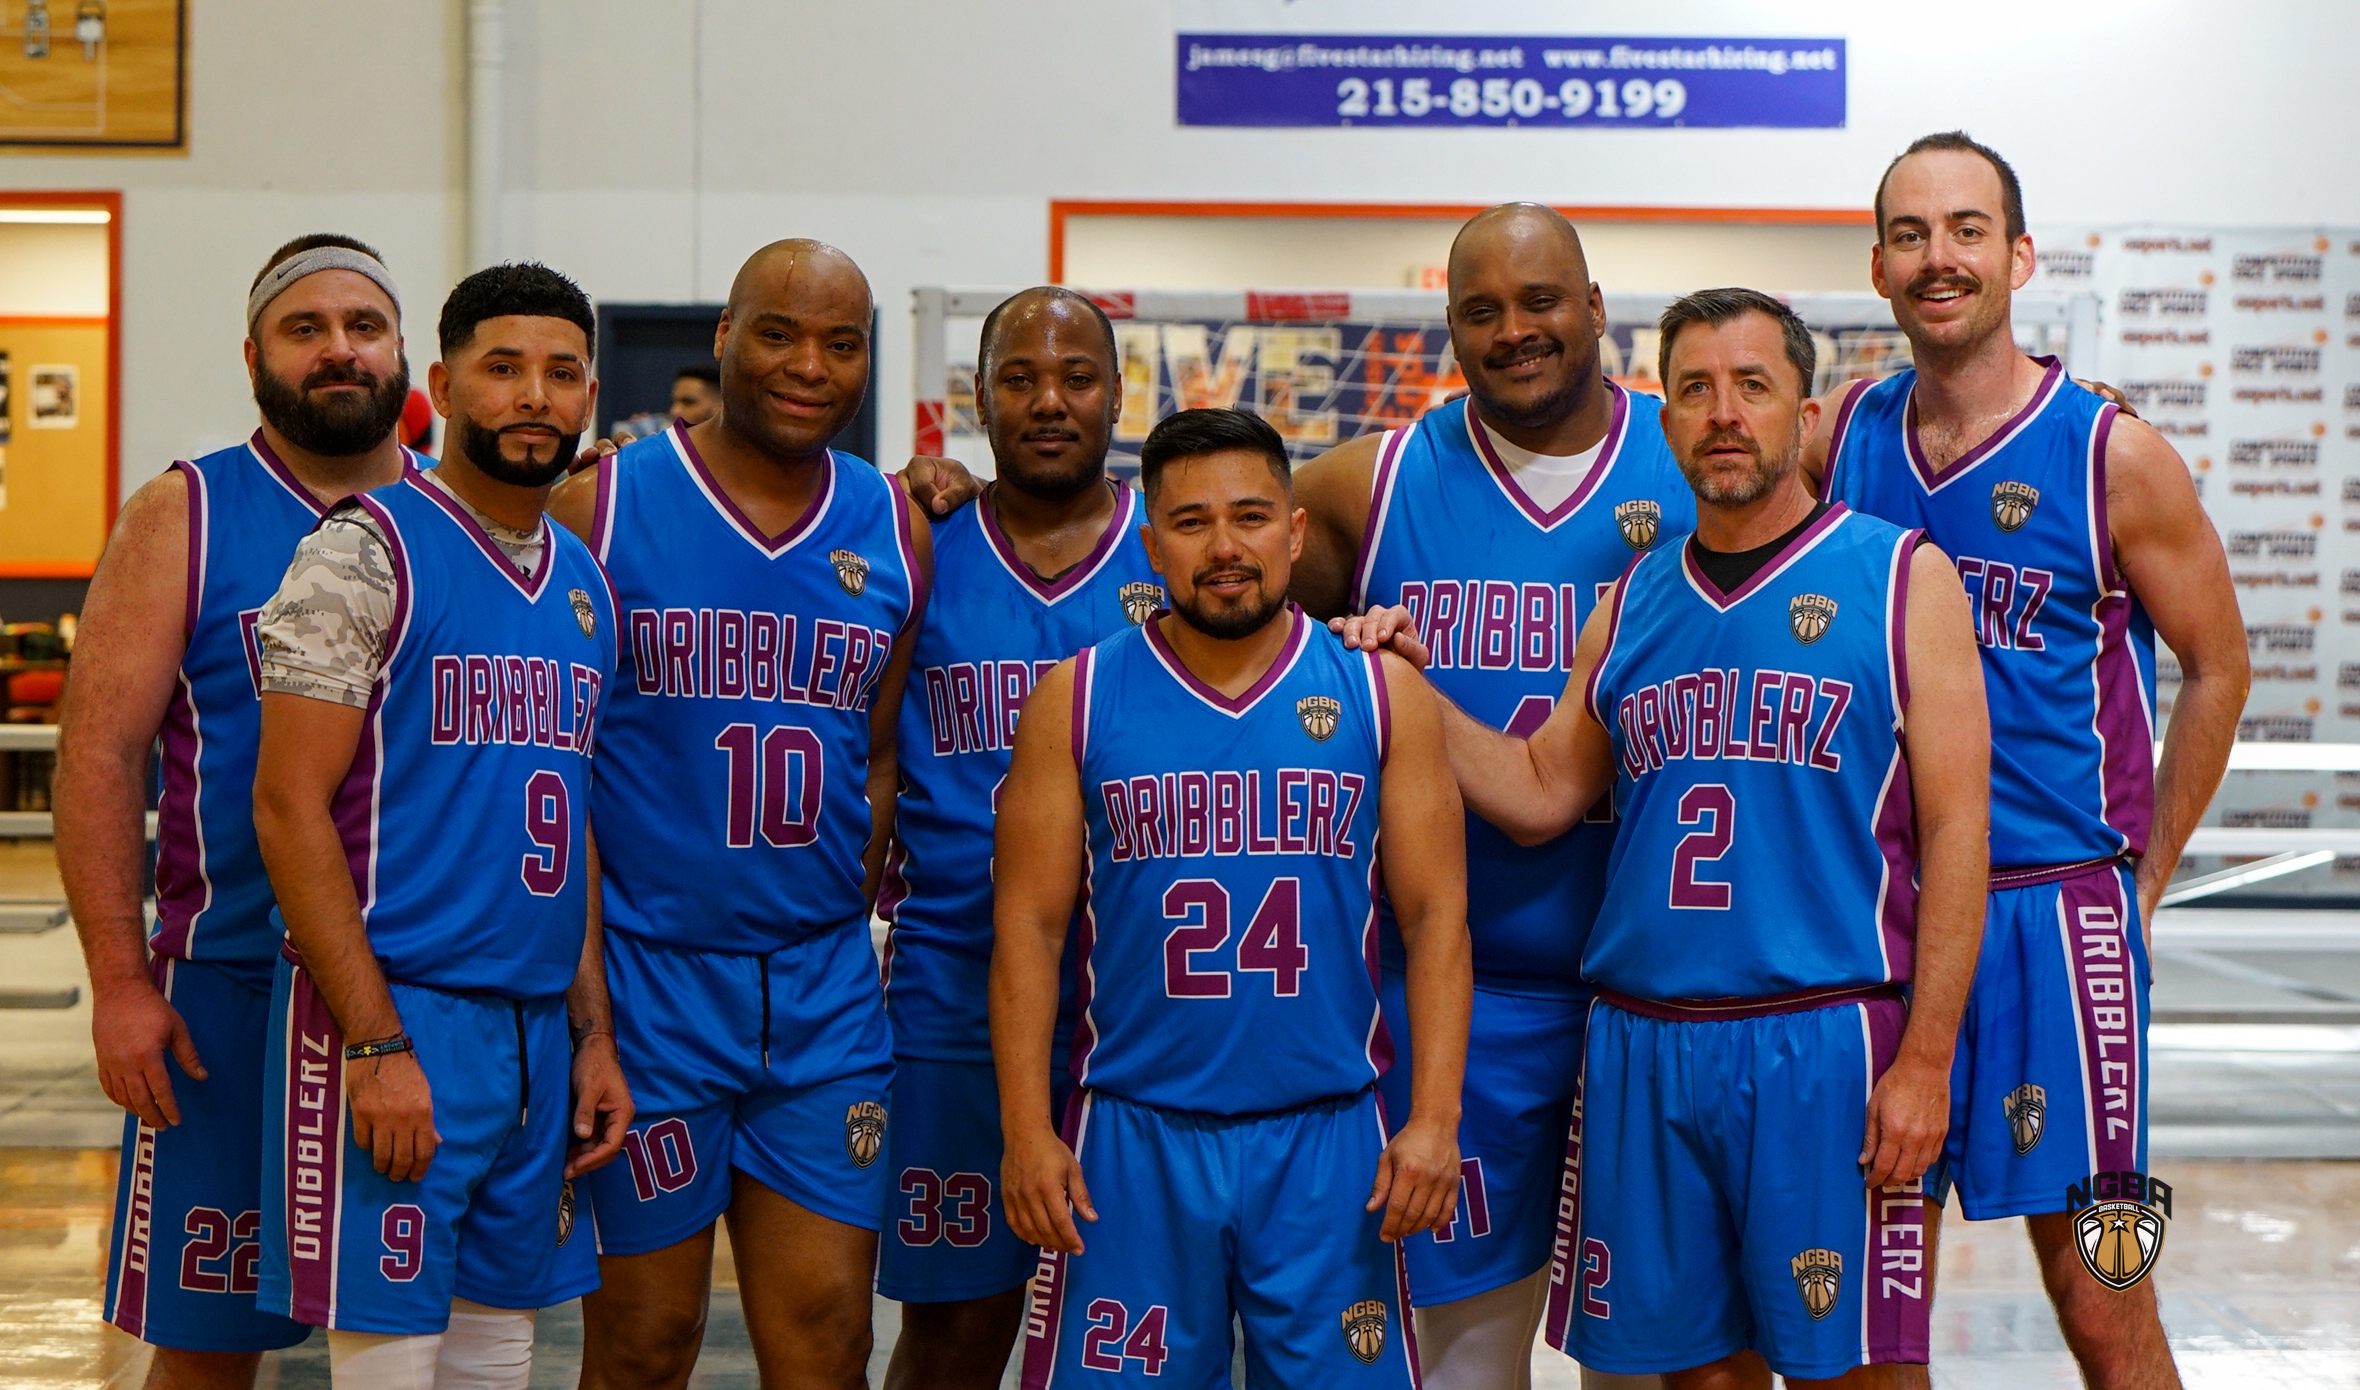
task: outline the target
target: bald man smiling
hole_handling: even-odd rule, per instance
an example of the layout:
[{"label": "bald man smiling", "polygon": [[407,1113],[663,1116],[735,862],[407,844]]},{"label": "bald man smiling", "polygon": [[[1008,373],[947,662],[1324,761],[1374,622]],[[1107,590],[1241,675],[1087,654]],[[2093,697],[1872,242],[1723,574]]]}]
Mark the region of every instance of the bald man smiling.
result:
[{"label": "bald man smiling", "polygon": [[893,1059],[868,923],[894,803],[896,719],[932,565],[928,524],[891,479],[828,444],[855,415],[868,383],[873,303],[865,276],[840,250],[797,239],[763,247],[740,269],[716,337],[722,407],[715,417],[637,442],[569,481],[551,499],[551,513],[590,544],[614,579],[624,655],[599,739],[591,801],[619,1053],[642,1101],[625,1153],[593,1186],[605,1288],[585,1306],[584,1386],[682,1386],[696,1363],[709,1291],[716,1218],[728,1216],[747,1326],[766,1387],[861,1385],[870,1345],[869,1294],[886,1194],[883,1151]]}]

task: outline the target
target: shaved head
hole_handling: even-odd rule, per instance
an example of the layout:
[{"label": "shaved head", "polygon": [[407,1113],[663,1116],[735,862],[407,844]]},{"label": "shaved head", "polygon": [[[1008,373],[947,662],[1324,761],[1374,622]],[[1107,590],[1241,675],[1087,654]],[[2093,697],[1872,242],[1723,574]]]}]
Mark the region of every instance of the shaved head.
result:
[{"label": "shaved head", "polygon": [[752,254],[738,272],[716,334],[723,410],[713,422],[757,451],[781,460],[813,457],[854,418],[867,389],[875,308],[869,283],[856,264],[840,250],[812,239],[778,240]]},{"label": "shaved head", "polygon": [[1582,434],[1611,407],[1601,378],[1598,340],[1605,329],[1602,297],[1591,281],[1578,232],[1558,211],[1536,203],[1511,203],[1490,208],[1467,221],[1453,241],[1448,264],[1448,315],[1454,352],[1478,415],[1491,427],[1523,434],[1517,442],[1543,453],[1572,451],[1569,439]]},{"label": "shaved head", "polygon": [[1070,317],[1077,321],[1094,320],[1105,349],[1105,362],[1110,375],[1119,370],[1119,356],[1110,320],[1103,309],[1085,295],[1063,286],[1041,286],[1017,292],[992,309],[982,324],[980,339],[980,375],[991,376],[1005,327],[1011,331],[1020,324],[1046,316]]},{"label": "shaved head", "polygon": [[1569,259],[1572,280],[1587,284],[1586,258],[1577,229],[1556,209],[1537,203],[1523,202],[1496,205],[1469,219],[1454,238],[1448,260],[1450,292],[1455,301],[1467,270],[1479,259],[1504,254],[1515,257],[1537,254]]},{"label": "shaved head", "polygon": [[820,282],[855,283],[873,311],[873,294],[864,273],[846,253],[825,242],[807,238],[791,238],[770,243],[758,250],[744,262],[732,283],[726,307],[734,313],[743,313],[751,295],[808,277]]}]

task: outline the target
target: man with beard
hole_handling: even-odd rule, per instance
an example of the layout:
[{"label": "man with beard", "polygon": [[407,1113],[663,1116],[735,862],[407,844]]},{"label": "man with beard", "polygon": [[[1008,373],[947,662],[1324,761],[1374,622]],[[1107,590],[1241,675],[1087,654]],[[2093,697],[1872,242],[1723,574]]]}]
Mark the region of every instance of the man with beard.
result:
[{"label": "man with beard", "polygon": [[[151,1386],[246,1387],[263,1351],[302,1341],[308,1328],[255,1307],[265,1052],[271,979],[280,937],[254,836],[251,796],[260,717],[251,621],[278,585],[295,545],[339,499],[398,479],[405,459],[394,433],[409,388],[393,279],[373,250],[348,236],[305,235],[277,249],[250,288],[245,356],[263,423],[245,443],[175,465],[130,496],[90,588],[62,723],[55,803],[58,860],[93,983],[93,1032],[102,1087],[127,1115],[106,1298],[107,1321],[155,1346]],[[148,759],[161,738],[163,763],[155,862],[157,918],[151,933],[142,913]]]},{"label": "man with beard", "polygon": [[[1976,621],[1993,728],[1990,902],[1983,952],[1957,1062],[1947,1165],[1969,1219],[2025,1216],[2066,1341],[2093,1387],[2177,1385],[2151,1285],[2110,1289],[2082,1269],[2065,1190],[2097,1173],[2146,1170],[2147,923],[2225,769],[2249,683],[2247,642],[2224,552],[2181,460],[2165,438],[2015,346],[2009,300],[2036,266],[2015,174],[1996,152],[1952,131],[1920,139],[1889,166],[1875,199],[1880,226],[1870,271],[1911,344],[1915,367],[1883,382],[1849,384],[1830,402],[1805,467],[1826,472],[1823,495],[1926,533],[1954,554]],[[2155,637],[2176,655],[2183,674],[2159,762],[2151,756]]]},{"label": "man with beard", "polygon": [[602,698],[613,673],[618,629],[606,580],[584,546],[541,518],[593,409],[591,306],[572,281],[533,264],[496,266],[462,280],[444,307],[430,392],[450,427],[442,464],[341,504],[297,549],[284,581],[258,617],[262,726],[254,789],[256,835],[287,935],[272,998],[260,1305],[327,1330],[336,1386],[399,1390],[458,1385],[521,1390],[530,1374],[533,1310],[580,1295],[598,1280],[592,1241],[575,1237],[569,1178],[614,1156],[632,1112],[615,1056],[589,884],[588,770]]},{"label": "man with beard", "polygon": [[893,1057],[868,922],[893,821],[896,725],[932,564],[926,520],[888,477],[827,444],[855,415],[868,381],[873,306],[866,278],[840,250],[797,239],[763,247],[739,271],[715,339],[723,383],[720,414],[634,443],[556,492],[552,513],[590,543],[613,577],[627,630],[625,669],[600,737],[592,810],[601,841],[602,909],[622,1054],[642,1111],[621,1163],[592,1179],[604,1287],[585,1303],[585,1386],[680,1386],[695,1366],[708,1298],[716,1218],[728,1214],[745,1320],[766,1385],[794,1387],[858,1384],[870,1350],[871,1287],[889,1182],[883,1158]]},{"label": "man with beard", "polygon": [[1557,835],[1611,790],[1618,819],[1608,883],[1580,965],[1596,988],[1559,1230],[1549,1336],[1588,1367],[1665,1375],[1673,1389],[1829,1382],[1890,1383],[1893,1364],[1925,1362],[1931,1292],[1920,1262],[1927,1211],[1917,1181],[1942,1151],[1953,1049],[1974,963],[1986,867],[1987,728],[1972,632],[1946,556],[1912,532],[1812,499],[1798,472],[1815,358],[1809,330],[1780,302],[1749,290],[1703,290],[1672,305],[1660,325],[1665,432],[1696,495],[1697,533],[1635,561],[1583,629],[1563,699],[1527,742],[1446,708],[1450,760],[1470,806],[1524,844]]},{"label": "man with beard", "polygon": [[[1435,655],[1428,678],[1472,716],[1517,735],[1530,734],[1551,711],[1583,621],[1633,556],[1693,527],[1693,503],[1664,444],[1654,399],[1630,394],[1602,375],[1603,303],[1572,225],[1545,206],[1511,203],[1476,216],[1460,231],[1449,260],[1451,342],[1470,393],[1407,427],[1342,445],[1303,467],[1298,493],[1311,522],[1292,590],[1305,609],[1324,619],[1381,605],[1406,605]],[[1441,1390],[1524,1386],[1545,1298],[1549,1247],[1589,992],[1579,975],[1582,941],[1598,908],[1614,826],[1604,801],[1548,844],[1519,848],[1489,824],[1470,818],[1466,833],[1477,996],[1460,1135],[1466,1188],[1459,1221],[1407,1244],[1428,1385]],[[1400,949],[1388,940],[1386,1008],[1395,1028],[1403,1026]],[[1414,1077],[1401,1066],[1385,1082],[1390,1111],[1403,1114]]]},{"label": "man with beard", "polygon": [[[1305,520],[1291,505],[1288,458],[1278,433],[1256,414],[1192,409],[1158,423],[1141,450],[1151,556],[1173,606],[1054,667],[1026,705],[999,814],[991,1020],[1005,1142],[1002,1190],[1012,1228],[1043,1247],[1027,1329],[1025,1383],[1212,1384],[1229,1376],[1232,1318],[1242,1323],[1249,1383],[1301,1387],[1417,1384],[1398,1240],[1449,1221],[1460,1181],[1455,1137],[1470,988],[1460,810],[1441,747],[1433,696],[1397,656],[1349,651],[1284,597]],[[1376,998],[1377,896],[1381,880],[1404,944],[1418,1071],[1413,1104],[1389,1142],[1374,1087],[1394,1052]],[[1079,908],[1082,994],[1071,1065],[1079,1090],[1060,1137],[1049,1118],[1049,1068],[1067,934]],[[1085,1250],[1073,1213],[1094,1224]]]},{"label": "man with beard", "polygon": [[[975,393],[998,473],[976,504],[933,524],[936,588],[917,636],[912,679],[925,695],[904,701],[898,745],[902,782],[879,911],[892,925],[885,975],[896,1062],[886,1165],[896,1191],[879,1267],[878,1291],[902,1303],[902,1330],[887,1377],[888,1389],[991,1390],[1006,1367],[1037,1252],[1010,1231],[996,1188],[1002,1155],[986,1000],[992,946],[992,827],[1021,706],[1038,676],[1090,643],[1143,621],[1164,599],[1142,543],[1139,493],[1106,479],[1104,461],[1122,396],[1117,352],[1104,311],[1069,289],[1023,290],[994,309],[984,323]],[[1051,1064],[1062,1068],[1072,1017],[1062,1009]],[[1063,1106],[1065,1088],[1052,1082],[1051,1114]]]}]

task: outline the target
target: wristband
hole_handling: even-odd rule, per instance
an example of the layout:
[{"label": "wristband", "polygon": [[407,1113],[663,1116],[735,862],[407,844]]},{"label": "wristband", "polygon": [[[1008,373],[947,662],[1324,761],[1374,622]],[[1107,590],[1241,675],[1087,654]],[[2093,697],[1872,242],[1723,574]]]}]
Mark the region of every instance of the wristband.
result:
[{"label": "wristband", "polygon": [[385,1038],[350,1045],[344,1048],[344,1058],[349,1061],[375,1058],[415,1051],[413,1041],[405,1032]]}]

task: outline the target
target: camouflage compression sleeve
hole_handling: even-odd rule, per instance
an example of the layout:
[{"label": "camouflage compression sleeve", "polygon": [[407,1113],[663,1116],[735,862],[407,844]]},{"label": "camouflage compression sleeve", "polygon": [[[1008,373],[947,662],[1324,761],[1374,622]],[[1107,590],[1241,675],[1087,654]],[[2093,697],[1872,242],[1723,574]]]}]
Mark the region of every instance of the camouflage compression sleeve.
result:
[{"label": "camouflage compression sleeve", "polygon": [[356,509],[332,516],[300,542],[280,587],[261,612],[257,627],[262,689],[365,708],[369,703],[382,660],[395,603],[395,579],[388,546],[367,514]]}]

